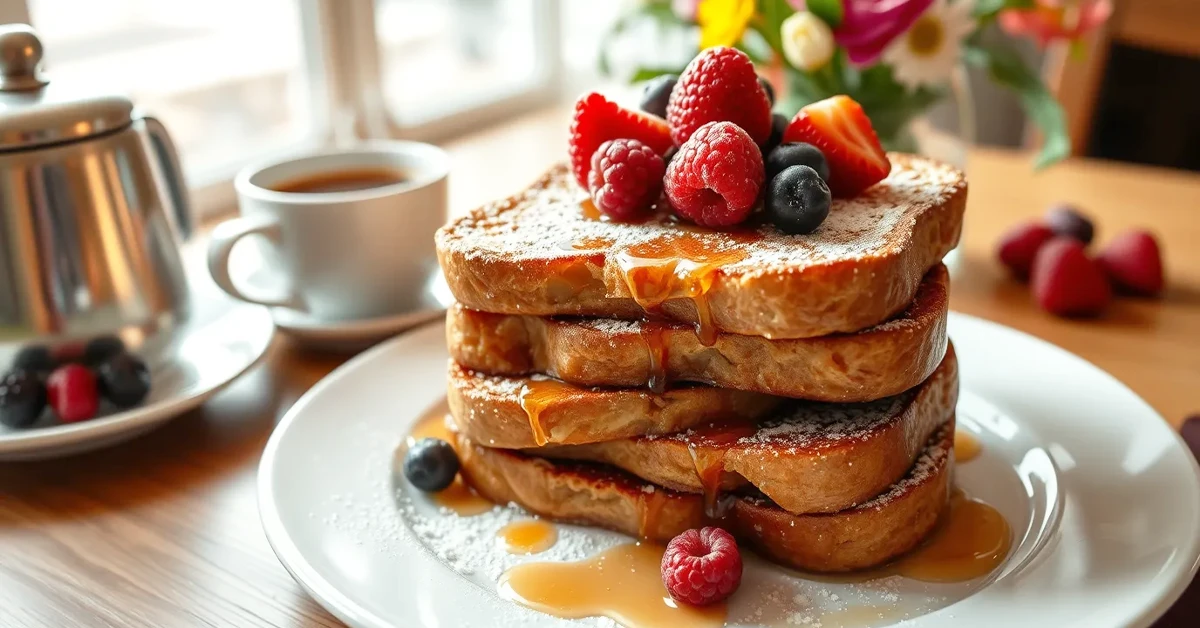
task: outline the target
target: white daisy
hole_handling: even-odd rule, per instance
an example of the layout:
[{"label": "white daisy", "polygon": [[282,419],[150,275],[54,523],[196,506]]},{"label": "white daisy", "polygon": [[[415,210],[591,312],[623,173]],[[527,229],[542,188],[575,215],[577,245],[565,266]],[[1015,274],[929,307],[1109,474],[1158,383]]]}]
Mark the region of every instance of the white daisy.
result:
[{"label": "white daisy", "polygon": [[895,79],[902,84],[914,88],[924,85],[940,84],[950,76],[960,56],[963,40],[977,27],[972,17],[973,0],[958,0],[952,3],[945,0],[936,0],[913,24],[908,30],[894,41],[884,52],[883,60],[893,67]]}]

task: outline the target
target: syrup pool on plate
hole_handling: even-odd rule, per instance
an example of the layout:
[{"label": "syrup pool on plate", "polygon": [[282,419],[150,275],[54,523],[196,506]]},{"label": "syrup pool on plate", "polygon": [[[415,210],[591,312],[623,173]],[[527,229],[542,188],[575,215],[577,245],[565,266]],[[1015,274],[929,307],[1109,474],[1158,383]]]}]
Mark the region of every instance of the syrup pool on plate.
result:
[{"label": "syrup pool on plate", "polygon": [[955,432],[954,441],[954,447],[955,461],[958,463],[963,463],[974,459],[979,456],[982,451],[982,444],[978,438],[969,432],[958,427]]},{"label": "syrup pool on plate", "polygon": [[543,552],[554,546],[558,538],[557,528],[551,523],[541,519],[525,519],[512,522],[501,528],[497,533],[497,537],[506,551],[511,554],[535,554]]},{"label": "syrup pool on plate", "polygon": [[[438,505],[452,511],[461,516],[473,516],[491,510],[495,505],[479,495],[465,483],[460,473],[450,486],[439,492],[428,495]],[[404,452],[420,439],[430,437],[444,440],[457,449],[456,439],[447,426],[449,409],[446,400],[442,399],[439,403],[427,410],[414,426],[406,440]]]},{"label": "syrup pool on plate", "polygon": [[726,607],[724,603],[699,608],[676,603],[669,595],[661,579],[660,568],[664,547],[647,543],[629,543],[616,546],[588,559],[575,562],[545,562],[525,563],[509,569],[501,578],[498,586],[501,596],[533,609],[558,617],[575,618],[602,616],[610,618],[626,628],[645,628],[671,626],[684,626],[700,628],[717,628],[725,624]]}]

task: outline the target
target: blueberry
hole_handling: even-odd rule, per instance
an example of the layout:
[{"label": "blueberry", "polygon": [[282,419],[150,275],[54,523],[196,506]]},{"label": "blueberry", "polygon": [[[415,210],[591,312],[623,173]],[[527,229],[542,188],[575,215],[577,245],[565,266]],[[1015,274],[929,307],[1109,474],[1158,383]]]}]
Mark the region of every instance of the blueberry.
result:
[{"label": "blueberry", "polygon": [[53,371],[57,364],[49,348],[39,345],[33,345],[21,349],[15,357],[11,366],[15,370],[23,370],[43,375]]},{"label": "blueberry", "polygon": [[118,337],[114,335],[107,335],[95,338],[88,342],[84,350],[84,360],[86,364],[93,366],[97,366],[113,357],[126,351],[126,347],[123,341]]},{"label": "blueberry", "polygon": [[786,168],[771,180],[766,199],[766,209],[768,217],[783,232],[791,234],[808,234],[816,230],[829,214],[831,199],[830,191],[825,182],[812,167],[804,165],[795,165]]},{"label": "blueberry", "polygon": [[140,404],[150,392],[150,374],[147,365],[133,354],[119,353],[101,364],[96,370],[101,394],[112,403],[121,408],[129,408]]},{"label": "blueberry", "polygon": [[767,155],[777,147],[779,146],[782,140],[783,134],[789,124],[789,120],[786,116],[777,113],[772,115],[772,123],[771,132],[767,141],[763,148],[763,154]]},{"label": "blueberry", "polygon": [[424,438],[415,443],[407,452],[403,466],[404,476],[417,488],[426,492],[437,492],[445,489],[452,483],[460,468],[460,461],[453,447],[446,441],[435,438]]},{"label": "blueberry", "polygon": [[828,163],[823,153],[815,146],[805,143],[786,143],[780,145],[767,155],[764,165],[767,180],[770,180],[785,169],[791,166],[802,165],[808,166],[817,172],[821,179],[827,181],[830,174]]},{"label": "blueberry", "polygon": [[765,91],[771,106],[774,106],[776,98],[774,88],[768,81],[759,76],[758,81]]},{"label": "blueberry", "polygon": [[1094,235],[1094,227],[1091,221],[1073,207],[1069,205],[1059,205],[1050,209],[1045,218],[1046,226],[1059,235],[1074,238],[1086,246],[1092,242]]},{"label": "blueberry", "polygon": [[35,422],[41,415],[47,404],[47,389],[35,372],[23,370],[14,370],[0,378],[0,423],[15,428],[27,427]]},{"label": "blueberry", "polygon": [[665,119],[667,106],[672,91],[678,79],[677,75],[668,74],[656,77],[648,81],[643,89],[640,107],[643,111]]}]

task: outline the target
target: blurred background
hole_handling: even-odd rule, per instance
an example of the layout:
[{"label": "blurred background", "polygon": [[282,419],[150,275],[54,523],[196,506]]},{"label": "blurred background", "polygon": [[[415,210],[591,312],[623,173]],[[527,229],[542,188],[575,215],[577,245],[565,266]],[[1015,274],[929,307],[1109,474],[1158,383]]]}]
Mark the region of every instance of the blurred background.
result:
[{"label": "blurred background", "polygon": [[[624,85],[638,66],[681,67],[696,52],[697,29],[665,28],[651,20],[612,27],[639,2],[579,0],[206,0],[0,0],[0,20],[30,22],[39,32],[47,49],[46,67],[52,77],[98,91],[124,90],[141,106],[161,117],[175,136],[200,214],[230,210],[234,204],[229,180],[247,161],[366,136],[389,136],[444,141],[528,111],[570,101],[580,93],[603,82]],[[1030,41],[1017,42],[1020,54],[1037,68],[1066,110],[1074,154],[1198,170],[1200,167],[1200,2],[1189,0],[1118,0],[1112,20],[1071,49],[1040,49]],[[970,78],[977,143],[1019,147],[1032,141],[1016,97],[974,72]],[[954,127],[956,115],[940,106],[929,115],[934,124]]]}]

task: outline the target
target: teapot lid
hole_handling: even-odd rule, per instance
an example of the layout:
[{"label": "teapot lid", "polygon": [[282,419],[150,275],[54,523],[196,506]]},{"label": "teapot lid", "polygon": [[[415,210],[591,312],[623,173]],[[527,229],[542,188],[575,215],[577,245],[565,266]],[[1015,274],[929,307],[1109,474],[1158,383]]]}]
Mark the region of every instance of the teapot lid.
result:
[{"label": "teapot lid", "polygon": [[17,150],[75,140],[122,128],[131,123],[133,105],[129,99],[121,96],[82,96],[52,85],[40,69],[44,49],[34,30],[26,24],[0,25],[0,151]]}]

